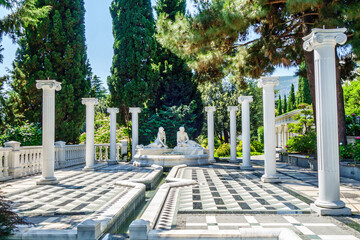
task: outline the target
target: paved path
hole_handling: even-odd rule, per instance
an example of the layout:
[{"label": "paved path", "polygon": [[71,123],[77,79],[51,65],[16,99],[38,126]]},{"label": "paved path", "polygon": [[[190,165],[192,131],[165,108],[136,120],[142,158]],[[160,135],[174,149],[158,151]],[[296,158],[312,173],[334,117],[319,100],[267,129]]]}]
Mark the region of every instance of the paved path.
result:
[{"label": "paved path", "polygon": [[129,164],[119,164],[117,165],[105,166],[93,172],[86,172],[82,171],[83,166],[60,170],[55,172],[56,177],[61,181],[58,185],[36,185],[36,181],[40,178],[40,174],[20,179],[13,180],[0,184],[0,188],[7,198],[13,202],[14,210],[23,216],[27,216],[27,220],[35,224],[35,229],[69,230],[73,229],[86,218],[109,203],[128,199],[130,193],[131,187],[121,186],[115,185],[116,182],[121,181],[139,179],[144,179],[155,170],[152,168],[144,168],[134,167]]},{"label": "paved path", "polygon": [[[177,177],[179,178],[196,180],[199,184],[194,186],[172,188],[166,201],[162,212],[156,225],[156,229],[163,230],[235,230],[241,228],[288,228],[294,231],[303,239],[360,240],[360,233],[343,223],[348,221],[353,223],[358,221],[358,214],[350,217],[320,217],[310,211],[309,203],[314,201],[317,196],[317,176],[316,172],[280,163],[277,165],[279,176],[284,182],[280,184],[262,183],[260,179],[263,173],[263,156],[258,156],[252,161],[255,167],[255,171],[247,171],[239,170],[238,165],[219,163],[213,165],[201,167],[187,167],[179,170]],[[356,214],[359,202],[360,192],[360,181],[342,178],[343,183],[341,187],[343,199],[352,210]],[[348,204],[351,198],[352,205]]]}]

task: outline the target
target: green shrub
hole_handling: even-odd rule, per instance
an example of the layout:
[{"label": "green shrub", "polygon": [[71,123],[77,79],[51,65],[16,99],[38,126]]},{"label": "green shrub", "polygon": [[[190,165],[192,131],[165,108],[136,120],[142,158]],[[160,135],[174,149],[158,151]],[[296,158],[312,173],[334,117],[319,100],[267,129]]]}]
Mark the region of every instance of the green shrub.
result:
[{"label": "green shrub", "polygon": [[259,127],[257,131],[258,135],[258,141],[262,144],[264,144],[264,127],[262,126],[263,127]]},{"label": "green shrub", "polygon": [[0,143],[2,146],[5,142],[12,141],[16,141],[20,142],[22,146],[37,146],[42,145],[42,131],[40,123],[30,123],[26,122],[21,126],[17,126],[6,129],[3,135],[0,136]]},{"label": "green shrub", "polygon": [[263,152],[264,145],[260,142],[255,140],[253,141],[251,141],[251,146],[256,150],[253,152],[261,152],[259,153]]},{"label": "green shrub", "polygon": [[288,140],[286,148],[287,148],[289,152],[293,152],[310,154],[314,154],[316,151],[316,143],[317,139],[316,138],[316,134],[313,132],[311,132],[305,135],[301,135],[295,136]]},{"label": "green shrub", "polygon": [[225,157],[230,155],[230,144],[226,143],[225,143],[221,145],[216,149],[216,150],[215,154],[219,157]]}]

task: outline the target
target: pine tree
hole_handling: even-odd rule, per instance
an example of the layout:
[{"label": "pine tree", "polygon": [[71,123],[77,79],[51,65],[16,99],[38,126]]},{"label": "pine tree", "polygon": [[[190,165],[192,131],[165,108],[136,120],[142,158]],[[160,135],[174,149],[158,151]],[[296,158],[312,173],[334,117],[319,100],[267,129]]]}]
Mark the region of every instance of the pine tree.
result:
[{"label": "pine tree", "polygon": [[156,41],[154,37],[155,28],[154,27],[154,21],[151,4],[150,0],[113,0],[110,10],[113,21],[113,32],[115,40],[114,45],[114,49],[113,64],[111,70],[111,76],[108,80],[108,84],[111,95],[111,99],[112,105],[120,107],[121,114],[119,114],[123,123],[129,120],[128,107],[143,107],[151,94],[151,90],[155,88],[156,80],[152,65],[156,49]]},{"label": "pine tree", "polygon": [[[197,117],[196,121],[194,121],[191,127],[197,129],[196,135],[200,134],[202,128],[203,118],[203,105],[200,92],[198,89],[198,85],[194,78],[190,68],[189,68],[184,60],[178,57],[168,49],[163,48],[159,45],[157,49],[157,62],[159,75],[157,83],[158,84],[157,89],[153,92],[157,93],[153,97],[153,104],[149,104],[152,108],[154,112],[161,110],[159,109],[165,110],[164,107],[168,107],[185,105],[189,105],[195,99],[196,107],[195,113]],[[186,0],[158,0],[156,8],[157,15],[165,14],[170,19],[175,20],[176,14],[180,13],[184,14],[186,7]]]},{"label": "pine tree", "polygon": [[287,112],[289,112],[295,109],[296,108],[295,95],[295,91],[294,84],[292,84],[291,87],[287,104]]},{"label": "pine tree", "polygon": [[282,103],[281,95],[279,93],[278,102],[278,115],[282,115],[283,114]]},{"label": "pine tree", "polygon": [[73,143],[78,141],[79,131],[82,126],[85,119],[85,107],[81,103],[81,98],[89,96],[90,86],[90,69],[86,53],[84,17],[85,16],[84,1],[80,0],[54,1],[55,0],[38,0],[38,8],[50,4],[52,8],[48,16],[39,22],[37,27],[29,27],[25,28],[25,35],[19,40],[19,46],[14,63],[13,81],[11,85],[12,92],[7,106],[12,114],[7,117],[15,124],[26,120],[30,122],[41,122],[42,111],[41,107],[42,97],[42,91],[37,89],[35,85],[36,80],[54,79],[62,83],[62,90],[56,93],[56,139]]},{"label": "pine tree", "polygon": [[289,112],[287,111],[288,107],[287,100],[287,97],[288,96],[284,95],[284,102],[283,113]]}]

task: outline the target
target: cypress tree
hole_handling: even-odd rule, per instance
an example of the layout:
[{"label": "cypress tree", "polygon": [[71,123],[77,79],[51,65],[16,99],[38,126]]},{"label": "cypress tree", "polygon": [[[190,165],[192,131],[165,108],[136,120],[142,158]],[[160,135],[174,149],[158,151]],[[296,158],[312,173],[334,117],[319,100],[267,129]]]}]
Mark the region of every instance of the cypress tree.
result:
[{"label": "cypress tree", "polygon": [[154,89],[155,79],[155,75],[152,67],[153,59],[156,52],[156,41],[154,37],[155,28],[154,27],[154,21],[151,4],[150,0],[113,0],[110,8],[110,12],[113,20],[113,33],[115,40],[113,48],[114,48],[113,64],[111,70],[111,77],[108,78],[108,84],[111,95],[111,101],[114,106],[120,107],[121,114],[119,114],[123,123],[129,120],[128,107],[143,107],[151,93],[150,90]]},{"label": "cypress tree", "polygon": [[[200,92],[198,89],[198,85],[194,78],[190,68],[187,65],[185,61],[178,57],[169,50],[158,45],[157,54],[157,62],[159,75],[158,80],[158,86],[155,92],[154,103],[152,107],[154,112],[161,109],[164,110],[164,107],[170,107],[174,106],[189,105],[194,99],[196,104],[196,109],[194,113],[196,114],[197,118],[192,127],[198,130],[196,134],[200,134],[202,128],[203,116],[203,106]],[[176,14],[185,14],[186,4],[186,0],[158,0],[156,8],[155,8],[158,16],[164,14],[171,20],[175,20]]]},{"label": "cypress tree", "polygon": [[289,112],[295,109],[296,107],[295,96],[295,92],[294,83],[293,85],[292,83],[291,88],[287,104],[287,112]]},{"label": "cypress tree", "polygon": [[284,95],[284,102],[283,113],[286,113],[288,108],[287,105],[288,107],[287,102],[287,97],[288,96]]},{"label": "cypress tree", "polygon": [[78,141],[79,133],[85,119],[85,107],[81,103],[81,98],[89,96],[90,87],[90,69],[86,53],[84,15],[85,17],[84,0],[67,0],[63,1],[47,0],[39,0],[37,3],[39,7],[50,5],[52,8],[48,16],[40,21],[36,27],[26,27],[24,30],[24,35],[19,42],[19,46],[14,63],[13,81],[11,85],[13,91],[9,99],[8,106],[12,115],[8,116],[12,123],[16,124],[22,121],[37,122],[41,122],[42,110],[41,106],[42,98],[42,91],[37,89],[35,85],[36,80],[54,79],[62,83],[62,90],[56,93],[56,139],[73,143]]},{"label": "cypress tree", "polygon": [[311,97],[309,84],[308,79],[304,76],[306,76],[306,67],[305,62],[304,62],[300,64],[299,69],[298,91],[297,94],[297,104],[305,103],[310,104],[312,103]]},{"label": "cypress tree", "polygon": [[278,115],[282,115],[283,114],[282,103],[281,95],[279,93],[278,104]]}]

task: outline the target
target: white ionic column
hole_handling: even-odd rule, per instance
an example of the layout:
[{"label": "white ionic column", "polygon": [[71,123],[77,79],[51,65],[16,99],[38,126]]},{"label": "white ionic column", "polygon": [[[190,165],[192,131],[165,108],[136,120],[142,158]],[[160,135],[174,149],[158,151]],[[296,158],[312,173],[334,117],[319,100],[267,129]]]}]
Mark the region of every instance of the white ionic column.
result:
[{"label": "white ionic column", "polygon": [[350,209],[345,207],[345,203],[340,200],[339,158],[338,131],[336,80],[335,48],[336,44],[344,44],[348,37],[343,33],[347,30],[345,28],[337,29],[320,29],[314,28],[312,33],[305,37],[303,46],[306,51],[314,51],[315,86],[316,106],[317,149],[318,171],[318,176],[319,196],[315,203],[311,205],[311,209],[322,215],[351,215]]},{"label": "white ionic column", "polygon": [[207,113],[207,119],[208,135],[208,139],[209,157],[209,161],[213,163],[214,161],[215,163],[214,154],[214,112],[216,109],[216,107],[214,106],[209,106],[204,108]]},{"label": "white ionic column", "polygon": [[138,144],[138,115],[141,111],[141,108],[129,108],[129,112],[132,113],[132,160],[134,160],[134,157],[136,153],[136,147]]},{"label": "white ionic column", "polygon": [[229,105],[228,110],[230,113],[230,153],[230,162],[238,162],[237,157],[236,149],[236,145],[237,141],[236,140],[237,136],[236,121],[236,112],[238,111],[238,107],[236,106],[230,106]]},{"label": "white ionic column", "polygon": [[280,180],[276,173],[276,162],[275,125],[275,93],[274,95],[275,86],[279,84],[279,77],[262,77],[258,83],[258,87],[263,87],[263,109],[264,135],[264,149],[265,155],[264,170],[264,174],[261,179],[264,182],[279,182]]},{"label": "white ionic column", "polygon": [[253,97],[251,96],[240,96],[238,100],[242,105],[241,109],[242,115],[242,148],[243,156],[242,158],[243,160],[240,168],[246,170],[252,169],[252,166],[250,162],[250,150],[251,152],[250,145],[250,112],[249,103],[253,102]]},{"label": "white ionic column", "polygon": [[54,144],[55,138],[55,91],[61,91],[61,83],[54,80],[37,80],[36,85],[37,89],[43,89],[43,98],[42,137],[43,152],[42,155],[42,177],[37,183],[38,185],[57,184],[58,182],[54,174],[55,158],[55,148]]},{"label": "white ionic column", "polygon": [[116,135],[116,114],[119,113],[119,109],[117,108],[109,108],[108,107],[107,112],[110,113],[110,158],[108,162],[109,165],[112,165],[117,164],[116,155],[117,148]]},{"label": "white ionic column", "polygon": [[91,171],[95,169],[95,157],[94,136],[94,116],[95,112],[94,107],[98,103],[98,99],[94,98],[82,98],[82,104],[86,105],[86,165],[84,169],[83,170],[87,171]]}]

